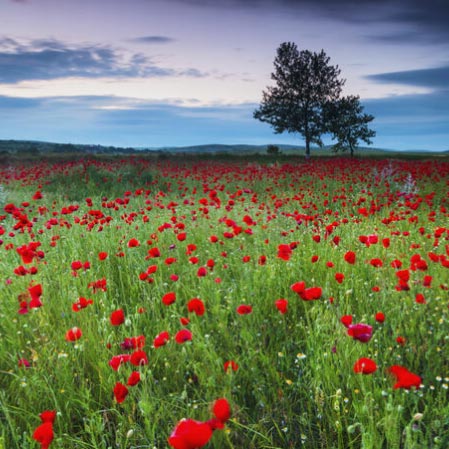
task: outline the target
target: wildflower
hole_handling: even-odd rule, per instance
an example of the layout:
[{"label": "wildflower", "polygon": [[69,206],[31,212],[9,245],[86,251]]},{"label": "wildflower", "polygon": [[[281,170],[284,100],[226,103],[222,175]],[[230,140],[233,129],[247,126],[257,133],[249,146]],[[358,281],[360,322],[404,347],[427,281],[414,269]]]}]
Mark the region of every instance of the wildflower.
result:
[{"label": "wildflower", "polygon": [[169,333],[166,331],[164,331],[157,335],[153,341],[153,346],[156,348],[163,346],[169,341]]},{"label": "wildflower", "polygon": [[176,295],[175,292],[167,292],[162,298],[162,302],[167,306],[168,306],[174,303],[176,299]]},{"label": "wildflower", "polygon": [[189,312],[194,312],[197,316],[201,316],[204,315],[205,311],[205,306],[203,302],[198,298],[193,298],[188,302],[187,307]]},{"label": "wildflower", "polygon": [[355,252],[351,251],[347,251],[344,256],[344,260],[348,263],[350,264],[354,264],[356,260],[356,256]]},{"label": "wildflower", "polygon": [[129,392],[127,387],[123,384],[121,382],[117,382],[113,390],[114,396],[117,402],[118,403],[122,403],[126,398]]},{"label": "wildflower", "polygon": [[238,370],[239,366],[235,361],[231,360],[227,361],[226,361],[223,366],[224,366],[224,371],[227,372],[230,370],[234,371],[234,372]]},{"label": "wildflower", "polygon": [[134,386],[138,384],[140,382],[141,378],[140,373],[137,371],[133,371],[128,378],[127,383],[128,386]]},{"label": "wildflower", "polygon": [[80,297],[76,303],[72,304],[72,310],[75,312],[77,312],[85,308],[89,305],[93,304],[93,300],[91,299],[87,299],[83,297]]},{"label": "wildflower", "polygon": [[125,317],[123,309],[120,309],[113,311],[110,316],[110,323],[114,326],[118,326],[124,323],[125,319]]},{"label": "wildflower", "polygon": [[56,415],[56,411],[44,411],[39,415],[41,419],[42,424],[38,426],[35,430],[33,434],[33,439],[41,444],[41,449],[48,449],[54,438],[53,425]]},{"label": "wildflower", "polygon": [[241,315],[243,315],[250,314],[252,311],[252,306],[250,305],[242,304],[237,307],[236,312]]},{"label": "wildflower", "polygon": [[181,344],[187,341],[193,340],[192,339],[192,333],[187,329],[183,329],[179,331],[178,331],[175,336],[175,341],[179,344]]},{"label": "wildflower", "polygon": [[82,335],[82,330],[77,327],[73,327],[66,332],[65,337],[66,341],[72,342],[80,339]]},{"label": "wildflower", "polygon": [[395,365],[390,367],[388,371],[396,377],[396,384],[392,387],[395,389],[402,388],[406,389],[410,389],[414,386],[417,390],[420,386],[422,381],[421,377],[407,370],[404,366]]},{"label": "wildflower", "polygon": [[356,362],[353,367],[353,371],[356,373],[367,374],[371,374],[377,370],[377,366],[375,362],[371,359],[367,358],[361,358],[356,361]]},{"label": "wildflower", "polygon": [[383,312],[377,312],[375,315],[375,320],[380,323],[383,323],[385,320],[385,316]]},{"label": "wildflower", "polygon": [[371,339],[372,335],[372,326],[363,323],[359,323],[357,324],[352,324],[348,326],[348,330],[347,332],[349,336],[353,337],[353,339],[357,340],[364,343],[368,342]]},{"label": "wildflower", "polygon": [[149,364],[148,363],[148,358],[146,352],[142,350],[135,350],[131,355],[130,359],[130,363],[135,366],[140,366]]},{"label": "wildflower", "polygon": [[198,421],[191,419],[183,419],[178,423],[168,439],[169,445],[175,449],[197,449],[202,447],[207,444],[211,437],[212,437],[213,431],[209,423]]},{"label": "wildflower", "polygon": [[282,298],[275,301],[275,305],[278,310],[281,314],[285,314],[287,311],[288,303],[289,302],[285,299]]}]

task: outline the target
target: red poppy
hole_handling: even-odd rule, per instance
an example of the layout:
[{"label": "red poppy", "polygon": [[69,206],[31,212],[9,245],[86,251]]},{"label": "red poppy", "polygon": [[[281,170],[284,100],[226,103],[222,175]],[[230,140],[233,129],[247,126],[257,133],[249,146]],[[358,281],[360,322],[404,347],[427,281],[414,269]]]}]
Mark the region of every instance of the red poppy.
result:
[{"label": "red poppy", "polygon": [[109,365],[113,370],[118,371],[119,367],[124,363],[126,363],[130,361],[131,355],[127,354],[122,354],[114,356],[108,361]]},{"label": "red poppy", "polygon": [[174,303],[176,299],[176,295],[175,292],[167,292],[162,298],[162,302],[167,306],[168,306]]},{"label": "red poppy", "polygon": [[178,423],[168,439],[169,445],[175,449],[199,449],[206,445],[210,439],[213,433],[212,427],[206,422],[202,422],[191,419],[183,419]]},{"label": "red poppy", "polygon": [[213,405],[213,413],[216,418],[224,424],[227,420],[228,421],[231,415],[231,411],[229,403],[225,398],[220,398],[215,401]]},{"label": "red poppy", "polygon": [[80,297],[76,303],[72,304],[72,310],[75,312],[77,312],[85,308],[89,305],[93,304],[93,300],[91,299],[87,299],[83,297]]},{"label": "red poppy", "polygon": [[237,371],[239,367],[237,363],[235,361],[231,360],[227,361],[226,361],[223,366],[224,366],[224,371],[227,372],[230,370],[235,371]]},{"label": "red poppy", "polygon": [[117,382],[115,385],[113,392],[116,400],[118,403],[122,403],[126,398],[129,392],[127,387],[123,384],[121,382]]},{"label": "red poppy", "polygon": [[99,252],[98,255],[99,260],[101,261],[105,260],[108,256],[108,253],[106,252]]},{"label": "red poppy", "polygon": [[340,320],[343,325],[348,328],[352,323],[353,319],[352,315],[345,315],[341,317]]},{"label": "red poppy", "polygon": [[141,378],[140,372],[136,371],[133,371],[128,378],[127,383],[128,386],[134,386],[138,384],[140,382]]},{"label": "red poppy", "polygon": [[305,289],[303,293],[301,294],[301,298],[305,301],[317,300],[321,298],[322,294],[322,290],[321,287],[310,287]]},{"label": "red poppy", "polygon": [[372,326],[363,323],[360,323],[356,324],[352,324],[348,326],[348,332],[347,330],[348,335],[352,337],[354,339],[364,343],[368,342],[371,339],[372,335]]},{"label": "red poppy", "polygon": [[337,283],[341,284],[344,280],[345,277],[343,273],[339,273],[339,272],[335,274],[335,279],[337,282]]},{"label": "red poppy", "polygon": [[250,314],[252,311],[252,307],[251,305],[241,304],[243,305],[239,305],[236,310],[238,314],[243,315]]},{"label": "red poppy", "polygon": [[48,449],[54,438],[53,426],[53,422],[44,422],[36,428],[33,434],[33,439],[37,441],[37,442],[41,444],[41,449]]},{"label": "red poppy", "polygon": [[146,352],[142,350],[135,350],[131,355],[130,359],[130,363],[135,366],[140,366],[149,364],[148,363],[148,358]]},{"label": "red poppy", "polygon": [[131,248],[140,246],[140,241],[135,238],[131,238],[128,242],[127,244],[128,248]]},{"label": "red poppy", "polygon": [[397,381],[393,388],[396,389],[400,388],[409,389],[413,387],[417,389],[420,387],[422,381],[421,377],[409,371],[404,367],[396,365],[389,368],[389,372],[395,376]]},{"label": "red poppy", "polygon": [[278,310],[281,314],[285,314],[287,311],[288,305],[288,301],[285,299],[281,298],[275,301],[275,305]]},{"label": "red poppy", "polygon": [[73,327],[66,332],[65,337],[66,341],[72,342],[80,339],[82,335],[82,330],[77,327]]},{"label": "red poppy", "polygon": [[383,323],[385,320],[385,316],[383,312],[377,312],[375,315],[375,320],[380,323]]},{"label": "red poppy", "polygon": [[356,256],[355,252],[351,251],[347,251],[344,256],[344,260],[348,263],[350,264],[354,264],[356,260]]},{"label": "red poppy", "polygon": [[110,323],[114,326],[118,326],[124,323],[125,319],[124,311],[122,309],[118,309],[118,310],[113,311],[110,316]]},{"label": "red poppy", "polygon": [[169,333],[166,331],[164,331],[157,335],[153,341],[153,346],[156,348],[163,346],[169,341]]},{"label": "red poppy", "polygon": [[197,276],[200,277],[205,277],[207,274],[207,269],[204,267],[200,267],[197,272]]},{"label": "red poppy", "polygon": [[187,303],[188,312],[194,312],[197,316],[201,316],[204,315],[205,311],[205,306],[203,302],[198,298],[193,298]]},{"label": "red poppy", "polygon": [[367,358],[359,358],[361,359],[357,360],[353,367],[353,371],[356,373],[367,374],[371,374],[377,370],[377,366],[375,362],[371,359]]},{"label": "red poppy", "polygon": [[426,304],[426,300],[423,294],[421,293],[417,293],[415,297],[415,302],[419,304]]},{"label": "red poppy", "polygon": [[181,344],[187,341],[193,340],[192,339],[192,332],[187,329],[183,329],[179,331],[178,331],[175,336],[175,341],[179,344]]}]

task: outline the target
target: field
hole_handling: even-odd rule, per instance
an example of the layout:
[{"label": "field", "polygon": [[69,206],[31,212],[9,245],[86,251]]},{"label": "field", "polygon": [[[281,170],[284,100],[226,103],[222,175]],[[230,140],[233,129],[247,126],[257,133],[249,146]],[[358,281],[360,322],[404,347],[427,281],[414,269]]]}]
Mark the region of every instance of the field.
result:
[{"label": "field", "polygon": [[416,449],[449,448],[449,162],[430,160],[319,159],[308,162],[293,158],[280,161],[142,158],[136,157],[3,163],[0,169],[0,449],[126,449],[199,448]]}]

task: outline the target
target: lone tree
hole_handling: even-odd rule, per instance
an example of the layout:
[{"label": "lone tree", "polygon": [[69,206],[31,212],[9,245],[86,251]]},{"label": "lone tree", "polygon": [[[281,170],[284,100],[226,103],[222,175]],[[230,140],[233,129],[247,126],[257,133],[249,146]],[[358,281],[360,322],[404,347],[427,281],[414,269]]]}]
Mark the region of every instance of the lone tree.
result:
[{"label": "lone tree", "polygon": [[320,53],[311,52],[307,50],[299,51],[295,43],[285,42],[279,46],[274,63],[275,70],[270,77],[276,82],[276,86],[269,86],[263,93],[263,97],[259,109],[254,111],[254,118],[270,124],[274,129],[275,133],[281,133],[285,131],[292,133],[300,133],[305,140],[306,152],[306,158],[310,158],[310,147],[311,143],[322,146],[321,136],[328,130],[324,115],[324,110],[327,105],[336,101],[339,97],[345,80],[339,78],[341,70],[337,67],[329,64],[330,59],[322,49]]},{"label": "lone tree", "polygon": [[368,124],[374,119],[374,116],[363,113],[363,107],[360,103],[359,96],[347,96],[333,102],[329,102],[325,108],[326,121],[328,125],[328,131],[332,134],[332,138],[338,141],[333,147],[333,151],[347,151],[349,148],[351,157],[352,157],[360,139],[368,144],[372,143],[371,138],[375,136],[375,131],[368,128]]}]

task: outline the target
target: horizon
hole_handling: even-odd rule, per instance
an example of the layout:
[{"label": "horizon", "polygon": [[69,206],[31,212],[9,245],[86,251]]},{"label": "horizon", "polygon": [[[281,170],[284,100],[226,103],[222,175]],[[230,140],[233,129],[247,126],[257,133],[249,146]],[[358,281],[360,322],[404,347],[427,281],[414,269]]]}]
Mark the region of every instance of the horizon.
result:
[{"label": "horizon", "polygon": [[270,77],[277,47],[284,41],[295,42],[300,50],[324,51],[341,70],[341,77],[347,79],[343,95],[359,95],[366,112],[376,117],[370,126],[377,132],[371,147],[401,151],[447,151],[449,144],[449,6],[437,0],[430,0],[424,4],[419,0],[364,0],[354,9],[350,0],[246,0],[224,0],[218,4],[210,0],[132,0],[128,2],[91,0],[0,0],[2,30],[0,40],[0,139],[128,147],[179,147],[217,144],[222,145],[265,145],[269,143],[302,146],[304,142],[299,134],[274,134],[270,126],[254,119],[252,115],[262,97],[262,91],[272,84]]}]

